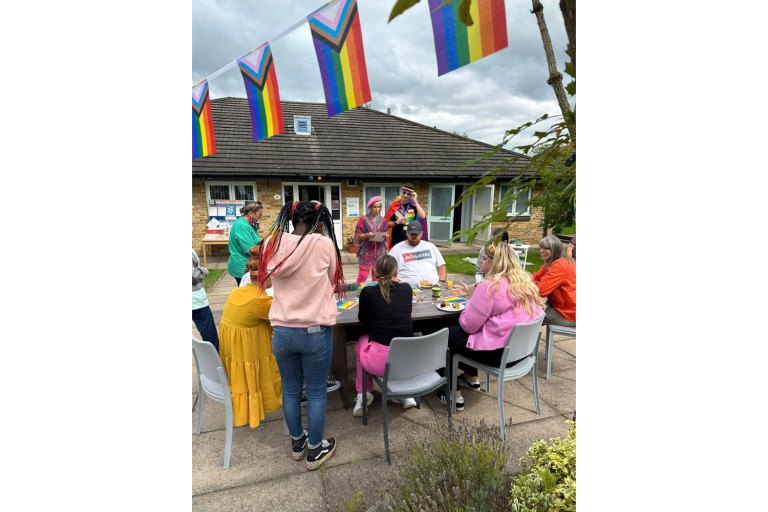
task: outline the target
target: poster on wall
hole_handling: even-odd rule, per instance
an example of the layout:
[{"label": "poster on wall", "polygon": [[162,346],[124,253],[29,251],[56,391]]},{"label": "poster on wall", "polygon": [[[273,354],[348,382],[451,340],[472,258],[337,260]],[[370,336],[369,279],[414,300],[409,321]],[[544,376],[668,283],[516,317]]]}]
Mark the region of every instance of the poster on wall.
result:
[{"label": "poster on wall", "polygon": [[212,219],[216,219],[221,225],[225,224],[231,227],[238,217],[240,209],[244,207],[247,202],[243,200],[209,200],[208,209],[209,223]]},{"label": "poster on wall", "polygon": [[347,213],[348,217],[359,217],[359,198],[354,198],[347,198]]}]

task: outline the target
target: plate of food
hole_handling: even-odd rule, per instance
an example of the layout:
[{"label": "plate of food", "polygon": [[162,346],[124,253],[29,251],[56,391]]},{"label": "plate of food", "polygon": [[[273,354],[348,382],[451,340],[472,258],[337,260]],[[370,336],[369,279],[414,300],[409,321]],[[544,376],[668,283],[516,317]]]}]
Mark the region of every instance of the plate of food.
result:
[{"label": "plate of food", "polygon": [[428,280],[424,280],[419,283],[420,288],[430,289],[435,286],[440,287],[440,283],[430,283]]},{"label": "plate of food", "polygon": [[442,311],[453,312],[457,312],[461,311],[465,309],[465,305],[455,302],[449,303],[442,302],[436,305],[437,309]]}]

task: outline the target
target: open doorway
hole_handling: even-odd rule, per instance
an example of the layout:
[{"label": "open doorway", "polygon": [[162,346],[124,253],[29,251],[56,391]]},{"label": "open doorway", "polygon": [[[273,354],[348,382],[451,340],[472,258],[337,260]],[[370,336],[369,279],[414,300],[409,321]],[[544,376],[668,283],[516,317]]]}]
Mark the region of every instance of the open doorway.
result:
[{"label": "open doorway", "polygon": [[[453,214],[453,220],[452,233],[462,230],[462,213],[465,202],[454,209]],[[461,184],[455,184],[455,201],[458,201],[462,194],[465,186]]]}]

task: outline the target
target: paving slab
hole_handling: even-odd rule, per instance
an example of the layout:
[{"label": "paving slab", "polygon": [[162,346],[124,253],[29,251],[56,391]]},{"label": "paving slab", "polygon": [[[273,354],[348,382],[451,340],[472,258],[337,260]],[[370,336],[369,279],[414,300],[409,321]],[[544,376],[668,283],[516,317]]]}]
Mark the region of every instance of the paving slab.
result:
[{"label": "paving slab", "polygon": [[533,443],[539,440],[546,440],[548,445],[551,445],[550,439],[557,437],[566,438],[570,427],[567,423],[567,418],[559,415],[541,420],[523,423],[514,425],[507,430],[507,443],[510,448],[510,454],[506,468],[514,475],[519,474],[521,470],[519,460],[523,456]]},{"label": "paving slab", "polygon": [[567,338],[563,337],[562,339],[558,340],[559,336],[556,336],[553,341],[553,346],[567,353],[575,358],[576,356],[576,338]]},{"label": "paving slab", "polygon": [[[551,376],[549,380],[545,378],[538,378],[538,384],[540,400],[545,402],[563,414],[569,413],[571,417],[576,408],[576,368],[559,370],[553,369]],[[532,391],[532,382],[527,379],[521,379],[520,384],[527,389]]]},{"label": "paving slab", "polygon": [[[553,345],[551,370],[554,371],[558,370],[575,369],[576,367],[576,357],[565,351],[560,349],[556,341]],[[540,343],[538,355],[538,371],[539,379],[546,379],[546,369],[547,361],[545,356],[546,354],[546,348],[544,344]]]},{"label": "paving slab", "polygon": [[371,506],[380,498],[388,487],[389,482],[397,473],[396,456],[392,456],[393,466],[389,466],[384,457],[375,457],[361,460],[328,468],[321,468],[325,485],[328,507],[330,511],[345,511],[347,506],[359,492],[359,500],[363,505],[363,510],[367,510]]},{"label": "paving slab", "polygon": [[260,512],[272,512],[276,511],[287,512],[326,511],[326,505],[322,477],[319,471],[308,472],[305,468],[303,473],[258,483],[195,496],[192,501],[192,510],[203,512],[255,511]]}]

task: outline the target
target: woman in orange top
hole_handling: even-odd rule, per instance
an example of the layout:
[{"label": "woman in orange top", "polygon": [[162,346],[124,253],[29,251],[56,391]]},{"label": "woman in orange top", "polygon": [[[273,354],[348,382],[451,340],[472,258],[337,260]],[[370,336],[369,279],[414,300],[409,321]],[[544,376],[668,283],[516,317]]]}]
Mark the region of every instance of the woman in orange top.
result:
[{"label": "woman in orange top", "polygon": [[[222,319],[219,325],[220,355],[232,391],[233,423],[235,427],[247,424],[253,429],[265,418],[265,414],[280,409],[282,405],[282,383],[275,357],[272,351],[272,338],[273,330],[268,316],[272,303],[272,298],[266,294],[256,276],[261,245],[257,244],[250,249],[245,267],[250,273],[250,284],[232,290],[224,307]],[[269,288],[271,279],[268,278],[264,288]]]},{"label": "woman in orange top", "polygon": [[576,266],[575,261],[564,254],[562,243],[556,236],[552,235],[541,240],[539,246],[541,253],[541,257],[545,264],[541,269],[533,274],[533,281],[539,288],[540,296],[549,298],[549,304],[546,310],[543,326],[548,324],[572,327],[576,327]]}]

